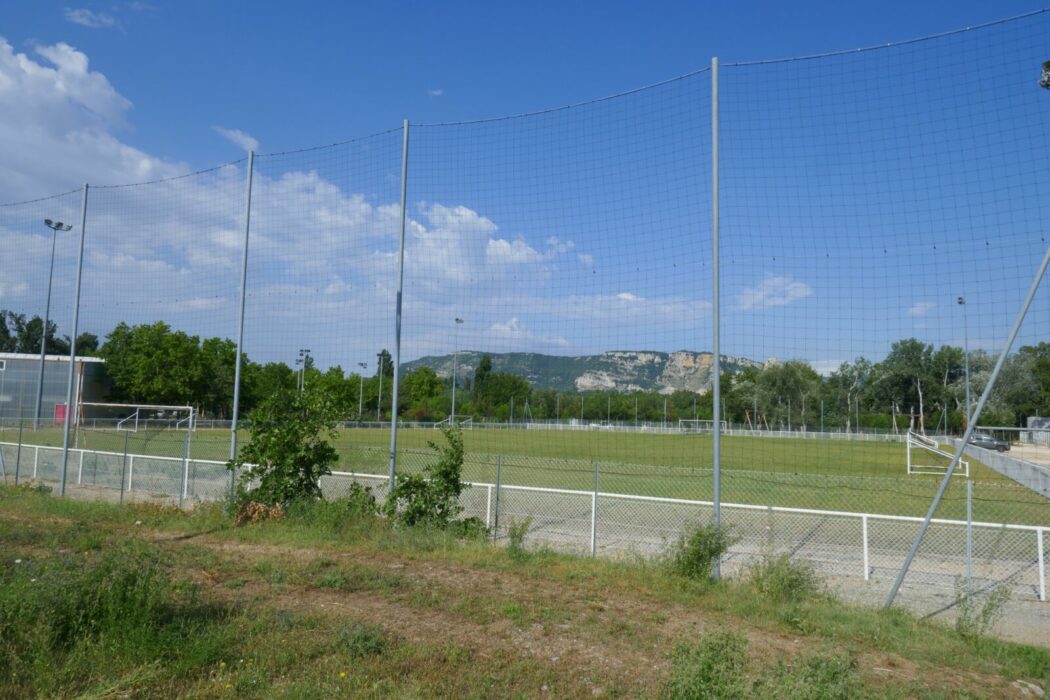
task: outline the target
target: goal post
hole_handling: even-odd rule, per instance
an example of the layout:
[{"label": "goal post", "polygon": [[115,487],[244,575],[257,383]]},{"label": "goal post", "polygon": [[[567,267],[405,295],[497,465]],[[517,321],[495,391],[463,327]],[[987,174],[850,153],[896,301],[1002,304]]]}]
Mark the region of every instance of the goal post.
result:
[{"label": "goal post", "polygon": [[[947,471],[954,456],[951,452],[944,450],[937,441],[931,438],[909,430],[907,434],[907,474],[913,474],[938,475],[943,476]],[[969,477],[969,462],[964,459],[960,459],[958,467],[955,472],[955,476]]]},{"label": "goal post", "polygon": [[456,416],[450,416],[434,424],[435,429],[440,429],[447,426],[456,425],[462,429],[468,430],[472,430],[473,426],[473,416],[468,416],[458,415]]},{"label": "goal post", "polygon": [[197,410],[190,406],[184,406],[120,403],[82,402],[78,405],[77,424],[83,427],[131,432],[151,430],[183,430],[196,431]]},{"label": "goal post", "polygon": [[[715,420],[691,419],[678,419],[679,431],[685,433],[714,433]],[[719,421],[721,427],[721,431],[724,432],[728,429],[728,423],[724,420]]]}]

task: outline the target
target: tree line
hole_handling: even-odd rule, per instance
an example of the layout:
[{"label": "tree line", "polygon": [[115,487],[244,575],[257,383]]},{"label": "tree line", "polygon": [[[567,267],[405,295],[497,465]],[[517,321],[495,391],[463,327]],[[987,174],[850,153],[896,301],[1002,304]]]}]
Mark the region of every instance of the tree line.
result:
[{"label": "tree line", "polygon": [[[755,428],[801,430],[908,429],[961,431],[965,426],[965,360],[962,349],[946,345],[938,348],[913,338],[896,341],[880,363],[858,358],[823,377],[803,360],[776,361],[723,376],[723,420]],[[92,333],[78,336],[78,354],[103,357],[111,385],[107,402],[192,405],[205,417],[229,418],[231,414],[237,344],[226,338],[203,338],[173,329],[165,322],[131,325],[121,322],[100,341]],[[458,377],[455,414],[499,422],[560,419],[564,420],[677,423],[680,419],[710,420],[714,412],[710,393],[637,391],[569,392],[533,387],[520,375],[493,371],[491,358],[485,355],[472,375]],[[242,356],[241,409],[247,413],[278,392],[297,388],[302,382],[322,390],[333,401],[341,420],[389,420],[391,415],[393,364],[389,351],[383,349],[375,373],[368,376],[343,370],[339,365],[320,370],[306,357],[301,373],[284,362],[258,363]],[[984,424],[1023,425],[1029,415],[1050,415],[1050,342],[1022,347],[1008,358],[980,422]],[[397,412],[402,420],[427,422],[446,419],[452,410],[452,382],[427,366],[402,375]],[[39,353],[42,319],[0,310],[0,351]],[[995,358],[982,350],[969,353],[971,402],[974,406],[988,381]],[[68,354],[70,341],[48,322],[47,353]]]}]

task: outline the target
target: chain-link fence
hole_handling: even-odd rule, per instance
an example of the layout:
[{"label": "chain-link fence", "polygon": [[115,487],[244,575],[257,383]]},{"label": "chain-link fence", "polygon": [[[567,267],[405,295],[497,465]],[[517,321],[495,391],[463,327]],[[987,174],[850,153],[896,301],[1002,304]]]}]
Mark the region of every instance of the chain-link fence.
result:
[{"label": "chain-link fence", "polygon": [[[972,568],[976,589],[1009,583],[1017,600],[1044,600],[1050,449],[1034,443],[1011,455],[1004,431],[975,438],[959,476],[946,479],[963,436],[978,424],[1022,427],[1050,411],[1050,291],[1043,287],[1025,303],[1048,243],[1050,156],[1043,133],[1050,97],[1038,84],[1050,14],[1042,11],[962,31],[856,51],[785,60],[725,63],[609,97],[527,114],[450,124],[413,125],[329,146],[261,155],[177,178],[127,185],[105,185],[0,207],[0,229],[9,243],[0,253],[0,440],[5,476],[121,500],[158,499],[183,505],[221,498],[232,484],[226,468],[240,419],[277,390],[318,388],[338,404],[340,473],[323,479],[325,495],[339,495],[353,478],[385,491],[390,473],[422,470],[440,424],[463,426],[466,448],[464,507],[502,536],[508,522],[530,518],[535,541],[587,552],[660,553],[689,523],[718,518],[740,538],[724,565],[731,574],[756,556],[782,552],[814,562],[831,580],[858,581],[870,599],[886,593],[935,497],[937,506],[902,591],[909,604],[931,613],[950,605],[956,578]],[[118,410],[149,413],[142,429]],[[73,223],[68,233],[43,221]]]}]

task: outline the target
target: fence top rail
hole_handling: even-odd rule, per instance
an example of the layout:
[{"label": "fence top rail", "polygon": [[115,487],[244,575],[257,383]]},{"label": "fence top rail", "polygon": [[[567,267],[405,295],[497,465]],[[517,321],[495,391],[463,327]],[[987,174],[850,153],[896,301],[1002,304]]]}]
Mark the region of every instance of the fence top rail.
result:
[{"label": "fence top rail", "polygon": [[[722,508],[745,510],[763,510],[774,512],[901,522],[923,522],[922,517],[792,507],[722,502]],[[712,506],[710,501],[606,492],[599,491],[597,495],[603,498],[629,501],[661,503],[669,505]],[[595,492],[590,491],[506,484],[500,484],[500,489],[528,492],[591,497]],[[1002,529],[1034,532],[1038,533],[1050,531],[1050,526],[1028,525],[974,521],[972,526],[987,529]],[[330,476],[373,479],[387,481],[390,476],[370,473],[342,471],[332,471]],[[935,524],[965,526],[967,521],[935,518],[930,521]],[[129,457],[175,461],[184,461],[180,458],[135,454],[129,453]],[[470,487],[491,488],[497,486],[491,482],[462,482]],[[81,449],[70,449],[74,451],[119,456],[123,453]],[[225,461],[194,459],[190,461],[201,464],[226,465]],[[17,447],[17,443],[0,441],[0,446]],[[31,447],[59,449],[53,446],[27,445]]]},{"label": "fence top rail", "polygon": [[[721,506],[725,508],[745,510],[764,510],[774,512],[904,522],[922,522],[923,518],[919,516],[899,516],[893,515],[766,505],[746,504],[722,502]],[[635,501],[694,506],[712,506],[713,502],[709,501],[605,492],[599,491],[597,495],[604,498]],[[588,497],[595,495],[593,491],[577,490],[518,485],[501,484],[500,489],[507,490]],[[974,521],[972,526],[988,529],[999,529],[1018,530],[1035,532],[1050,531],[1050,526],[1027,525]],[[389,477],[385,475],[353,472],[333,471],[330,475],[343,477],[374,479],[386,481]],[[967,526],[966,521],[934,518],[931,522],[937,524]],[[471,487],[488,488],[495,487],[491,482],[462,482]]]}]

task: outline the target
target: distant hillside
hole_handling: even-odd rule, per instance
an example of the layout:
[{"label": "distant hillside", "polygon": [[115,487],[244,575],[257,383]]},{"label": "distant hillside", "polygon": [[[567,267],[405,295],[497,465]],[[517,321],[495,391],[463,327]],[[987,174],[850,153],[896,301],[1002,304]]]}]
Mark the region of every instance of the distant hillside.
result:
[{"label": "distant hillside", "polygon": [[[598,355],[572,356],[555,356],[536,353],[489,353],[494,371],[511,373],[524,377],[536,388],[548,388],[563,391],[655,391],[666,393],[682,390],[704,393],[709,389],[713,353],[681,351],[669,353],[642,351],[611,351]],[[453,369],[453,355],[427,356],[404,364],[404,370],[409,371],[424,366],[432,368],[442,377],[451,377]],[[471,379],[483,353],[474,351],[460,351],[458,355],[458,375]],[[760,362],[722,355],[723,371],[735,372],[748,367],[762,367]]]}]

